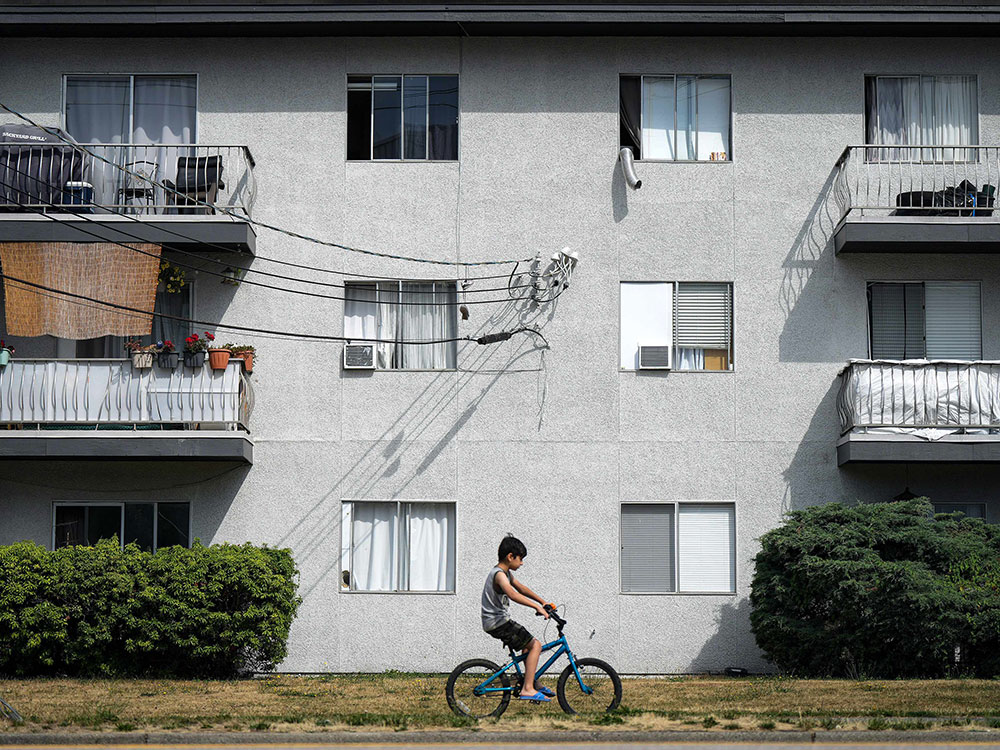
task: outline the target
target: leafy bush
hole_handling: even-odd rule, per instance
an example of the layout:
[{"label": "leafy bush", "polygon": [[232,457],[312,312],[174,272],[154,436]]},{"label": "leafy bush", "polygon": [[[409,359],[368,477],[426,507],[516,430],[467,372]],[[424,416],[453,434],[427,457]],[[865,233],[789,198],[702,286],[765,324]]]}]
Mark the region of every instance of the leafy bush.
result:
[{"label": "leafy bush", "polygon": [[751,589],[751,624],[759,647],[780,669],[803,676],[936,677],[962,670],[986,677],[1000,673],[1000,528],[956,514],[933,516],[931,503],[922,498],[913,501],[849,506],[833,503],[790,513],[784,525],[764,534]]},{"label": "leafy bush", "polygon": [[92,547],[67,547],[52,552],[28,541],[0,548],[0,674],[21,676],[61,674],[76,676],[118,675],[231,677],[245,671],[268,671],[286,655],[286,638],[301,599],[296,596],[296,569],[289,550],[225,544],[207,547],[196,542],[192,548],[169,547],[150,554],[131,544],[122,549],[116,540],[105,540]]}]

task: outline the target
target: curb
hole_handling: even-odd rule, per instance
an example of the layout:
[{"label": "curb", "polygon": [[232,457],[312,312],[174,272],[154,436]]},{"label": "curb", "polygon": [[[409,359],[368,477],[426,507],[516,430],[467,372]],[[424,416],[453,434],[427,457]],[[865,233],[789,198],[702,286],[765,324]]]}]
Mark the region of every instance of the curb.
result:
[{"label": "curb", "polygon": [[595,731],[495,732],[457,730],[445,731],[275,733],[271,732],[101,732],[53,733],[49,732],[0,734],[0,746],[39,745],[138,745],[149,744],[182,745],[348,744],[369,745],[456,743],[480,744],[601,742],[608,743],[772,743],[824,744],[837,743],[909,743],[913,744],[978,743],[1000,745],[1000,732],[978,731],[826,731],[822,732],[790,731]]}]

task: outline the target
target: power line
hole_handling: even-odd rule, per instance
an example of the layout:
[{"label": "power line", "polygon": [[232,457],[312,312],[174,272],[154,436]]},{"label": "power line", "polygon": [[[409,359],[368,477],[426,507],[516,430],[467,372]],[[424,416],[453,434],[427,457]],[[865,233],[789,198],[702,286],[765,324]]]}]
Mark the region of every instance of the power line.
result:
[{"label": "power line", "polygon": [[232,217],[263,228],[316,244],[367,255],[411,262],[440,265],[469,267],[495,265],[504,265],[519,261],[527,263],[531,258],[471,262],[467,261],[444,261],[391,254],[357,248],[305,235],[241,215],[223,207],[214,205],[191,197],[165,185],[161,182],[142,177],[135,172],[115,163],[75,142],[65,137],[56,131],[41,125],[0,101],[0,108],[66,143],[71,147],[134,177],[139,177],[175,195],[184,197],[187,203],[212,208]]},{"label": "power line", "polygon": [[[293,289],[244,279],[239,282],[287,293],[316,298],[343,301],[363,301],[358,299]],[[418,302],[392,301],[392,304],[407,306],[455,306],[479,304],[492,304],[510,301],[504,298],[481,300],[456,300]],[[118,241],[113,240],[79,226],[70,225],[76,230],[105,243],[116,245],[137,253],[159,259],[161,256]],[[171,261],[177,266],[209,274],[227,281],[232,279],[222,273],[180,262]],[[15,203],[20,207],[57,223],[61,220],[54,215],[26,204]],[[131,237],[143,243],[148,242],[137,235],[115,228],[115,232]],[[376,289],[376,301],[382,301],[382,293]],[[87,223],[94,223],[103,228],[99,221],[87,218]],[[0,185],[8,189],[14,187],[0,180]],[[57,204],[46,202],[50,207],[59,208]],[[84,218],[84,214],[78,214],[77,217]],[[433,283],[429,280],[423,283]]]},{"label": "power line", "polygon": [[[334,288],[347,289],[346,285],[318,281],[280,274],[276,274],[246,267],[245,272],[311,285]],[[159,225],[158,230],[185,240],[194,244],[217,249],[224,252],[231,252],[230,248],[216,243],[206,242],[200,239]],[[189,256],[221,266],[232,266],[228,261],[211,258],[207,258],[197,253],[186,251],[178,247],[157,242],[173,252]],[[508,283],[507,287],[462,290],[466,294],[480,294],[490,292],[532,287],[533,284],[512,285]],[[17,175],[31,179],[36,180],[36,176],[22,170],[13,168],[8,164],[3,164],[2,169],[3,173],[11,172]],[[42,200],[39,196],[39,202],[43,205],[53,209],[66,211],[66,204],[58,204]],[[115,216],[121,217],[140,225],[144,224],[138,217],[125,213],[113,212]],[[104,224],[81,213],[76,217],[104,228]],[[17,186],[1,181],[0,186],[4,187],[16,194],[23,191]],[[361,278],[395,280],[399,277],[373,277],[360,274],[345,274]],[[141,237],[129,233],[116,227],[114,231],[137,240],[146,241]],[[101,204],[91,201],[81,204],[94,208],[102,208]],[[303,267],[311,270],[332,273],[345,273],[305,266]],[[30,209],[31,203],[15,203],[18,207]],[[435,292],[415,291],[409,293],[416,294],[434,294]],[[268,259],[279,264],[283,261]],[[497,278],[509,278],[506,274]],[[474,277],[473,281],[485,277]],[[437,281],[428,278],[426,282]],[[515,271],[519,264],[515,263],[514,267]],[[508,281],[514,277],[512,273]],[[456,283],[463,280],[456,279]],[[49,183],[44,183],[50,187]]]},{"label": "power line", "polygon": [[0,271],[0,278],[29,287],[64,296],[82,300],[118,310],[182,322],[201,327],[261,334],[289,339],[302,340],[350,342],[402,345],[431,345],[464,341],[470,341],[485,345],[507,340],[517,333],[532,333],[548,343],[538,329],[526,326],[515,329],[487,334],[479,337],[466,336],[427,340],[410,340],[402,341],[291,332],[257,328],[190,319],[185,317],[146,311],[120,304],[97,299],[92,297],[50,287],[14,277]]}]

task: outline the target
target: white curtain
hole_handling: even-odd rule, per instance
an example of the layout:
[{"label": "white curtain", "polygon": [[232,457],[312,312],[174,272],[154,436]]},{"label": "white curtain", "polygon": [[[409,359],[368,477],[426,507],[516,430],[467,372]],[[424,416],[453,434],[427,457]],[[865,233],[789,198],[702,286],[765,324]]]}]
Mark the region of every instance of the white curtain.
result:
[{"label": "white curtain", "polygon": [[377,339],[376,320],[376,290],[374,285],[348,284],[345,289],[344,328],[344,334],[345,338],[370,339]]},{"label": "white curtain", "polygon": [[641,119],[642,123],[642,159],[653,160],[671,160],[675,158],[674,141],[674,122],[675,110],[674,79],[671,75],[663,77],[643,77],[643,82]]},{"label": "white curtain", "polygon": [[366,591],[392,591],[397,588],[396,563],[397,554],[396,545],[396,503],[372,502],[368,503],[352,503],[352,529],[353,539],[350,570],[355,589]]},{"label": "white curtain", "polygon": [[409,591],[454,591],[455,527],[455,505],[442,503],[410,503],[409,507],[408,534],[409,551],[408,557]]},{"label": "white curtain", "polygon": [[701,370],[705,369],[705,350],[701,348],[697,348],[677,347],[676,352],[675,370]]},{"label": "white curtain", "polygon": [[730,153],[729,138],[731,110],[730,78],[698,78],[697,88],[697,160],[711,160],[713,154],[719,155],[726,154],[726,159],[731,158]]},{"label": "white curtain", "polygon": [[380,369],[394,369],[400,366],[396,360],[397,354],[396,340],[398,336],[397,325],[397,316],[399,296],[399,282],[378,282],[377,338],[384,343],[377,344],[377,364]]},{"label": "white curtain", "polygon": [[[197,108],[197,95],[196,78],[192,76],[135,76],[132,142],[139,144],[188,144],[195,143]],[[154,179],[176,181],[178,157],[191,155],[185,148],[184,153],[177,149],[145,149],[139,148],[127,156],[128,161],[133,162],[133,169],[138,168],[144,172],[150,166],[138,162],[152,162],[156,165]],[[165,197],[161,196],[157,203],[166,203]]]},{"label": "white curtain", "polygon": [[671,137],[676,137],[676,158],[682,160],[697,159],[697,81],[694,77],[682,76],[676,78],[676,134],[671,127]]},{"label": "white curtain", "polygon": [[[874,93],[874,110],[868,113],[870,134],[874,135],[876,143],[888,146],[923,145],[951,145],[974,144],[978,139],[978,107],[976,78],[972,76],[889,76],[876,78]],[[965,150],[947,149],[911,149],[888,148],[879,150],[879,158],[891,160],[967,159],[971,157]]]},{"label": "white curtain", "polygon": [[[936,78],[935,94],[933,106],[933,128],[925,142],[945,144],[974,144],[978,142],[978,108],[976,79],[972,76],[942,76]],[[946,160],[967,160],[976,158],[974,153],[963,149],[942,149],[939,158]]]}]

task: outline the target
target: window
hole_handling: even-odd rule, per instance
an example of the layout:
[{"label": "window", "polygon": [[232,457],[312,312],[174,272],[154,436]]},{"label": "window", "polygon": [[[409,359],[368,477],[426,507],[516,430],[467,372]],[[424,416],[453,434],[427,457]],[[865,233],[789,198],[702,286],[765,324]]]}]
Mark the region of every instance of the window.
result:
[{"label": "window", "polygon": [[349,76],[347,98],[347,159],[352,160],[458,160],[458,75],[383,75],[378,76]]},{"label": "window", "polygon": [[636,159],[670,161],[726,161],[731,159],[732,150],[730,134],[731,112],[731,80],[729,76],[709,75],[661,75],[657,76],[620,76],[620,147],[631,147]]},{"label": "window", "polygon": [[673,351],[673,369],[692,371],[727,371],[733,368],[732,334],[732,284],[727,282],[622,282],[620,286],[621,326],[620,367],[624,370],[637,370],[640,346],[671,346]]},{"label": "window", "polygon": [[53,548],[80,545],[92,545],[103,539],[116,537],[125,544],[134,542],[145,550],[154,551],[159,548],[177,545],[185,547],[190,546],[190,504],[185,502],[157,502],[151,503],[84,504],[57,504],[54,508]]},{"label": "window", "polygon": [[948,359],[972,361],[982,359],[980,288],[979,282],[929,282],[893,283],[874,282],[868,284],[870,355],[872,359],[902,360],[909,359]]},{"label": "window", "polygon": [[621,505],[621,589],[623,593],[735,593],[735,508],[733,504],[655,503],[633,503]]},{"label": "window", "polygon": [[415,502],[373,502],[345,501],[342,506],[341,587],[353,591],[390,592],[399,591],[422,592],[453,592],[455,587],[455,503]]},{"label": "window", "polygon": [[986,520],[986,507],[985,503],[933,503],[933,510],[935,514],[954,513],[959,512],[970,518]]},{"label": "window", "polygon": [[389,281],[369,283],[347,283],[345,292],[344,334],[346,338],[377,339],[381,342],[376,345],[376,368],[381,369],[412,370],[417,369],[452,369],[456,368],[457,348],[455,341],[436,344],[409,344],[405,342],[451,339],[457,336],[456,282],[417,282]]},{"label": "window", "polygon": [[872,160],[961,160],[975,159],[973,152],[962,149],[915,149],[897,148],[902,145],[947,146],[974,144],[978,143],[978,90],[976,77],[971,75],[905,75],[901,76],[865,76],[866,139],[869,144],[881,144],[895,148],[869,149],[867,159]]}]

